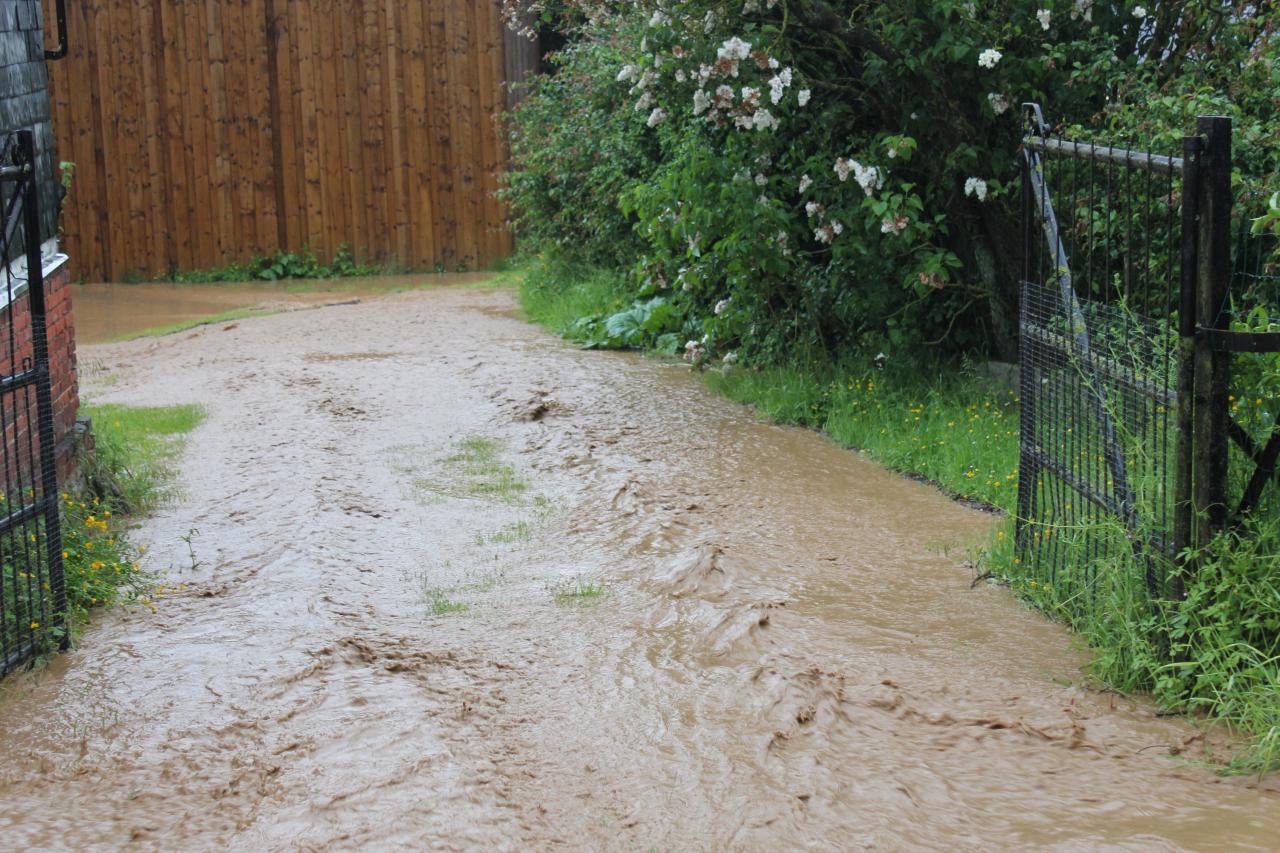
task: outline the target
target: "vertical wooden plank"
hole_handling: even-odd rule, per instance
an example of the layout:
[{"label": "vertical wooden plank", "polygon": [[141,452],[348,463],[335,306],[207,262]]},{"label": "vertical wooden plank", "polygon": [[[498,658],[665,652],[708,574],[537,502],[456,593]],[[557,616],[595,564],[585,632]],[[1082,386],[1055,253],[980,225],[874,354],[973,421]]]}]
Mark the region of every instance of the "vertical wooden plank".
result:
[{"label": "vertical wooden plank", "polygon": [[278,246],[289,252],[305,242],[305,184],[302,173],[302,162],[298,148],[300,135],[300,105],[296,50],[296,38],[289,0],[268,0],[268,9],[273,21],[274,45],[271,59],[274,72],[273,96],[274,144],[273,168],[276,174],[275,181],[280,236]]},{"label": "vertical wooden plank", "polygon": [[160,0],[143,0],[136,4],[139,43],[148,46],[140,55],[143,98],[139,99],[144,111],[145,168],[142,217],[146,223],[149,236],[147,274],[156,277],[167,275],[175,265],[174,236],[175,231],[171,200],[171,184],[169,176],[167,139],[163,107],[163,60],[164,46],[158,25]]},{"label": "vertical wooden plank", "polygon": [[454,170],[454,208],[458,223],[457,238],[457,267],[474,267],[477,251],[476,236],[478,205],[476,200],[474,154],[475,93],[474,80],[469,79],[467,72],[471,47],[470,34],[473,4],[469,2],[454,3],[446,22],[448,30],[447,71],[448,76],[449,112]]},{"label": "vertical wooden plank", "polygon": [[358,46],[360,110],[360,143],[365,167],[366,217],[365,226],[369,242],[367,247],[369,260],[384,259],[393,253],[391,244],[392,232],[387,214],[387,151],[385,118],[386,92],[382,85],[381,60],[388,52],[389,33],[380,28],[381,0],[363,0]]},{"label": "vertical wooden plank", "polygon": [[246,10],[246,0],[223,0],[223,11],[225,64],[227,147],[224,151],[228,171],[230,220],[231,258],[238,261],[257,254],[256,237],[256,213],[253,206],[252,183],[252,156],[249,129],[251,114],[248,108],[248,84],[249,63],[245,35],[244,17]]},{"label": "vertical wooden plank", "polygon": [[295,15],[298,63],[300,79],[301,135],[299,147],[303,155],[304,178],[306,197],[306,224],[304,246],[316,247],[322,245],[324,233],[321,175],[321,157],[319,123],[317,111],[317,96],[318,88],[312,24],[311,4],[306,0],[292,0],[291,9]]},{"label": "vertical wooden plank", "polygon": [[321,113],[320,133],[322,142],[322,185],[324,190],[325,238],[321,248],[316,249],[323,260],[331,257],[343,240],[349,208],[346,196],[346,183],[343,176],[340,122],[338,103],[338,74],[336,52],[336,31],[339,25],[337,4],[332,0],[324,0],[319,5],[323,14],[315,20],[317,43],[320,49],[319,65],[321,89],[318,99]]},{"label": "vertical wooden plank", "polygon": [[453,142],[449,116],[448,31],[446,22],[454,13],[454,3],[440,5],[428,24],[430,51],[430,69],[428,104],[430,129],[430,144],[421,152],[430,156],[428,161],[419,165],[424,175],[429,173],[435,226],[431,230],[437,241],[436,264],[450,270],[455,268],[458,258],[457,246],[458,224],[454,199]]},{"label": "vertical wooden plank", "polygon": [[388,216],[394,236],[391,243],[398,264],[408,266],[417,264],[410,251],[411,230],[409,220],[410,205],[407,190],[407,155],[404,142],[406,130],[403,101],[406,81],[405,49],[401,42],[402,19],[398,0],[385,0],[380,21],[386,45],[381,66],[385,107],[384,124],[389,145],[387,156],[387,171],[390,199],[387,206]]},{"label": "vertical wooden plank", "polygon": [[248,0],[245,15],[246,42],[250,66],[249,75],[249,104],[250,126],[252,203],[254,207],[257,226],[255,242],[257,254],[265,254],[279,245],[277,198],[275,188],[277,172],[274,162],[274,137],[278,114],[272,96],[274,43],[266,8],[268,0]]},{"label": "vertical wooden plank", "polygon": [[115,101],[116,88],[113,82],[115,46],[112,41],[113,4],[105,2],[96,8],[92,24],[94,83],[95,120],[102,133],[96,153],[96,168],[102,182],[100,189],[99,210],[102,234],[106,235],[108,242],[104,276],[113,279],[125,273],[124,250],[127,243],[127,191],[123,190],[124,180],[120,173],[118,113]]},{"label": "vertical wooden plank", "polygon": [[185,91],[181,104],[186,131],[185,144],[189,155],[185,160],[187,176],[192,193],[193,214],[192,221],[193,268],[206,268],[216,264],[216,244],[213,227],[215,202],[211,179],[213,156],[210,149],[211,128],[208,111],[210,101],[207,81],[208,63],[206,52],[207,39],[203,36],[207,28],[204,5],[208,0],[183,0],[181,16],[185,51],[181,64],[184,73]]},{"label": "vertical wooden plank", "polygon": [[[136,52],[125,52],[122,47],[137,36],[132,14],[133,6],[125,0],[113,0],[109,14],[109,41],[112,53],[112,114],[116,129],[114,136],[115,159],[108,161],[108,170],[116,175],[117,205],[108,214],[119,220],[123,239],[117,247],[117,268],[128,277],[139,274],[137,247],[146,243],[144,218],[141,214],[142,198],[142,176],[139,137],[142,131],[136,106],[140,84],[136,74],[138,66]],[[124,98],[126,92],[132,95]]]},{"label": "vertical wooden plank", "polygon": [[188,96],[185,91],[181,66],[185,53],[182,49],[182,13],[173,3],[160,0],[155,3],[159,41],[158,62],[162,79],[160,130],[163,136],[161,143],[167,152],[163,178],[168,186],[167,222],[172,266],[178,269],[191,269],[194,263],[192,251],[193,205],[189,173],[190,147],[186,140],[186,130],[184,102]]},{"label": "vertical wooden plank", "polygon": [[207,39],[208,50],[207,79],[209,102],[209,111],[212,121],[212,141],[213,169],[211,175],[214,192],[215,217],[213,231],[216,247],[216,265],[224,264],[235,258],[233,195],[231,185],[231,168],[228,155],[230,139],[227,96],[226,55],[224,44],[225,11],[221,0],[209,0],[206,5]]},{"label": "vertical wooden plank", "polygon": [[347,244],[352,251],[362,257],[369,251],[368,203],[370,195],[365,183],[366,159],[362,138],[364,133],[361,102],[369,97],[369,92],[361,90],[357,35],[363,22],[362,4],[358,3],[345,9],[344,20],[336,27],[335,50],[337,58],[337,96],[344,191],[346,214],[344,231],[339,242]]},{"label": "vertical wooden plank", "polygon": [[399,81],[392,81],[391,85],[398,88],[403,115],[403,161],[401,168],[405,194],[408,250],[408,265],[417,267],[434,265],[435,257],[431,237],[438,234],[430,218],[437,189],[432,183],[432,177],[426,170],[431,154],[432,142],[429,123],[431,113],[429,71],[432,48],[421,3],[402,7],[401,30],[403,34],[402,71]]}]

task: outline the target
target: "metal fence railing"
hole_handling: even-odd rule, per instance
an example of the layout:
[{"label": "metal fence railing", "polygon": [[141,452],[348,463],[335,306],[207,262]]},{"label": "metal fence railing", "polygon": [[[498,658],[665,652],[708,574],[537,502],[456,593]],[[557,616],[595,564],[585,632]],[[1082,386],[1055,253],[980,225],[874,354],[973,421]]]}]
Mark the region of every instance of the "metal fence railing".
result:
[{"label": "metal fence railing", "polygon": [[[50,368],[47,342],[33,136],[29,130],[9,135],[0,151],[0,208],[3,212],[0,253],[4,261],[3,313],[0,317],[0,469],[0,636],[0,676],[45,650],[66,644],[66,606],[54,441]],[[18,259],[10,256],[22,233],[29,236]]]}]

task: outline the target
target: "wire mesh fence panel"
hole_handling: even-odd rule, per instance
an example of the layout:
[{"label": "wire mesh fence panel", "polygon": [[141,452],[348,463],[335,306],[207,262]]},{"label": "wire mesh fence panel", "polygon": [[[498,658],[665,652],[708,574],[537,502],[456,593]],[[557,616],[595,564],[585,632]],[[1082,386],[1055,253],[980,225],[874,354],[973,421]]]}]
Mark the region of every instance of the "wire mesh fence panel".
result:
[{"label": "wire mesh fence panel", "polygon": [[22,232],[37,234],[39,221],[33,177],[34,149],[29,131],[8,136],[0,154],[0,208],[3,212],[3,230],[0,234],[0,255],[4,260],[0,334],[0,514],[0,676],[44,650],[65,643],[65,599],[53,440],[52,409],[39,239],[28,240],[26,250],[13,258],[10,249]]},{"label": "wire mesh fence panel", "polygon": [[1031,575],[1083,608],[1091,605],[1101,567],[1140,566],[1150,596],[1166,597],[1173,572],[1179,345],[1177,319],[1183,264],[1183,164],[1181,158],[1049,136],[1037,108],[1031,107],[1024,151],[1024,269],[1021,293],[1021,429],[1018,550]]}]

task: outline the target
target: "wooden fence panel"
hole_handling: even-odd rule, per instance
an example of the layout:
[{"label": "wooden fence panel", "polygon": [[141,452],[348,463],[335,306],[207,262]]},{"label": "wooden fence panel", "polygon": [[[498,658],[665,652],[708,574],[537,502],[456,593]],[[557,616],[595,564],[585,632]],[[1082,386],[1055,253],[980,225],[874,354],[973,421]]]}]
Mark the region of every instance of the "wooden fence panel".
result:
[{"label": "wooden fence panel", "polygon": [[68,4],[70,52],[65,60],[49,64],[57,157],[75,164],[74,181],[62,214],[63,241],[79,278],[92,281],[165,276],[176,270],[209,268],[275,251],[310,250],[326,261],[345,244],[359,259],[422,268],[483,268],[511,253],[505,206],[495,197],[507,152],[499,112],[508,105],[505,78],[528,71],[530,45],[505,37],[494,0],[80,0]]}]

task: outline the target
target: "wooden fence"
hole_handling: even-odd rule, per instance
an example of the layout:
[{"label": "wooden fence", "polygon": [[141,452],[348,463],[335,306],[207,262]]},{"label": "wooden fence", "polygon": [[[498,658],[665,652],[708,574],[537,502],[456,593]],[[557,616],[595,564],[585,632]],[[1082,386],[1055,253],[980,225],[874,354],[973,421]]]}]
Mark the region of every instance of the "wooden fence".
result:
[{"label": "wooden fence", "polygon": [[496,0],[78,0],[68,3],[69,56],[49,66],[58,159],[76,164],[63,215],[64,243],[82,280],[112,280],[218,266],[274,251],[310,249],[325,261],[345,244],[360,258],[419,268],[481,268],[503,257],[511,248],[503,204],[494,195],[506,153],[498,118],[505,105],[504,77],[524,72],[537,55],[505,38]]}]

